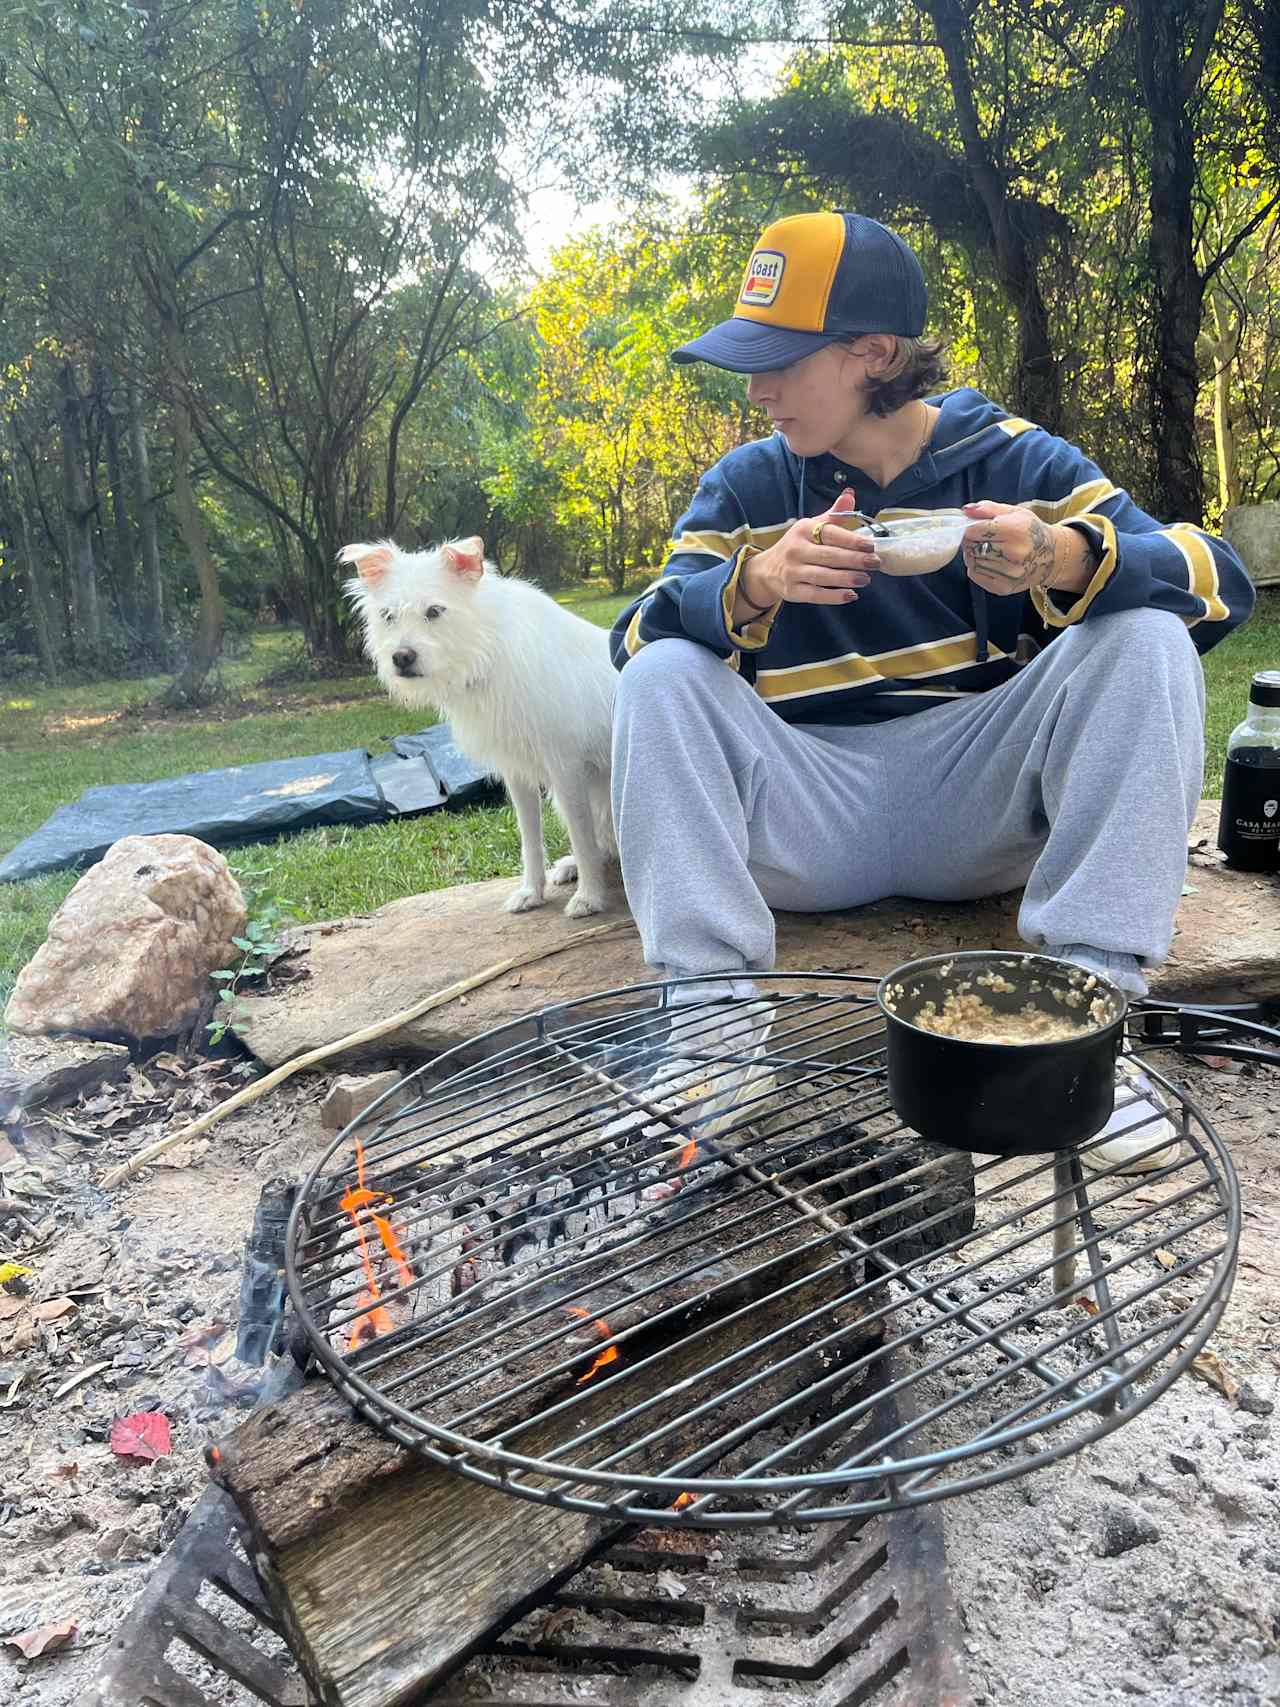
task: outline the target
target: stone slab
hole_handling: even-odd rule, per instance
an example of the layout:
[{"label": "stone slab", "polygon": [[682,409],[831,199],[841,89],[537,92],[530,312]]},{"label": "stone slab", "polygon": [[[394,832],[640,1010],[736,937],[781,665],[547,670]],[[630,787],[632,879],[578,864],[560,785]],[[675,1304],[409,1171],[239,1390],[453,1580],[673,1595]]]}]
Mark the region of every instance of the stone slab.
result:
[{"label": "stone slab", "polygon": [[1239,554],[1255,585],[1259,587],[1280,587],[1280,501],[1269,500],[1256,504],[1228,508],[1223,517],[1223,536]]},{"label": "stone slab", "polygon": [[[542,945],[565,941],[604,920],[570,921],[557,904],[516,916],[502,910],[513,880],[499,879],[405,898],[366,916],[305,927],[289,934],[310,973],[276,995],[245,999],[250,1016],[234,1029],[268,1067],[348,1035],[500,960]],[[1280,998],[1280,878],[1235,872],[1200,862],[1198,854],[1190,865],[1171,958],[1152,980],[1152,995],[1167,1000],[1217,1002]],[[1016,923],[1019,894],[956,905],[892,900],[841,913],[777,915],[778,970],[852,972],[880,975],[912,957],[964,949],[1019,946]],[[336,1062],[385,1058],[390,1054],[423,1060],[547,1005],[650,980],[635,931],[625,930],[510,973]],[[1218,802],[1203,802],[1190,843],[1214,847]],[[608,918],[628,916],[620,893]]]},{"label": "stone slab", "polygon": [[131,1055],[126,1047],[68,1036],[22,1036],[15,1033],[0,1038],[0,1118],[8,1106],[15,1114],[18,1110],[69,1102],[83,1092],[124,1075]]}]

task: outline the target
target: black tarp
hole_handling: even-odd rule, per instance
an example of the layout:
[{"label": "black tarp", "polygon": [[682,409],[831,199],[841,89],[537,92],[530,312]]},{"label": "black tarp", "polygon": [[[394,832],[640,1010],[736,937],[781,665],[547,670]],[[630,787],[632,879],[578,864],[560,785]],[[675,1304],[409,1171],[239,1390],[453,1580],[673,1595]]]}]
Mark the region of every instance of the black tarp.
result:
[{"label": "black tarp", "polygon": [[500,785],[478,768],[459,748],[453,738],[450,726],[446,721],[414,734],[394,738],[391,743],[391,750],[405,759],[425,756],[451,803],[459,806],[484,800]]},{"label": "black tarp", "polygon": [[87,867],[101,858],[113,843],[127,835],[188,834],[219,848],[323,825],[376,823],[449,805],[464,805],[493,797],[496,783],[460,753],[446,724],[395,740],[391,752],[375,760],[362,748],[197,773],[150,783],[113,785],[86,789],[77,801],[60,808],[0,862],[0,882],[15,882],[57,869]]}]

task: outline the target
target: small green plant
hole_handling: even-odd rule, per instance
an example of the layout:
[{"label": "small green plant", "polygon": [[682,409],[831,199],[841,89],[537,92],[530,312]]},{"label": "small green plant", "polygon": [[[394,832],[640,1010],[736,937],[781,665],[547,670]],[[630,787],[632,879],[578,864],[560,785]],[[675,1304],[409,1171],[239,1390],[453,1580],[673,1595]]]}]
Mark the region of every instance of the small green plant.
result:
[{"label": "small green plant", "polygon": [[281,926],[287,918],[298,917],[294,903],[269,891],[251,891],[247,897],[249,916],[244,935],[232,938],[233,946],[240,951],[242,957],[238,966],[217,970],[210,974],[212,980],[219,984],[217,1012],[207,1027],[211,1047],[220,1044],[232,1023],[248,1015],[248,1009],[240,994],[241,987],[247,981],[263,975],[282,946],[276,939]]}]

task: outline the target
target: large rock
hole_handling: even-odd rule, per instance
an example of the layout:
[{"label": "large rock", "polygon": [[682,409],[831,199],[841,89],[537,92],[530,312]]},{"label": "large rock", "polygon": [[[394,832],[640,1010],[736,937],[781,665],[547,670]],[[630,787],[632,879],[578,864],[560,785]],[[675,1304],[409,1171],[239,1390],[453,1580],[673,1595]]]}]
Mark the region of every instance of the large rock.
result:
[{"label": "large rock", "polygon": [[20,975],[4,1017],[10,1029],[23,1034],[66,1033],[118,1042],[170,1035],[193,1021],[210,987],[209,973],[232,963],[232,937],[243,932],[248,918],[243,896],[222,855],[199,840],[179,835],[122,838],[75,886],[51,921],[46,941]]},{"label": "large rock", "polygon": [[1223,520],[1223,536],[1241,557],[1255,585],[1260,587],[1280,585],[1280,501],[1265,501],[1257,504],[1237,506],[1226,509]]},{"label": "large rock", "polygon": [[[511,956],[542,946],[570,942],[587,927],[569,920],[556,905],[518,916],[503,912],[509,878],[423,894],[392,903],[370,916],[312,926],[289,934],[311,974],[277,995],[248,999],[249,1017],[235,1029],[257,1056],[272,1067],[307,1049],[341,1038]],[[1153,994],[1168,1000],[1235,1001],[1280,996],[1280,881],[1193,862],[1178,917],[1174,953],[1153,980]],[[848,912],[819,915],[778,914],[777,967],[785,971],[833,971],[880,975],[908,958],[969,948],[1019,946],[1016,923],[1019,896],[1015,894],[960,906],[893,900]],[[394,1053],[424,1059],[548,1004],[648,980],[636,933],[627,928],[498,978],[372,1044],[346,1052],[344,1060],[370,1059]],[[1218,802],[1203,803],[1191,845],[1216,840]],[[621,895],[610,917],[626,918]]]}]

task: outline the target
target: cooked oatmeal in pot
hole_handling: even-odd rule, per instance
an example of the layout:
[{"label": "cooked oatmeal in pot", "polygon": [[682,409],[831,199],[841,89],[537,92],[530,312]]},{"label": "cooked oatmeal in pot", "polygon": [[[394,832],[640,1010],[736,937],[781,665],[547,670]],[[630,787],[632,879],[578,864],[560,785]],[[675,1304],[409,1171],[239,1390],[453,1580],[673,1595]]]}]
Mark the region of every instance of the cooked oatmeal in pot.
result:
[{"label": "cooked oatmeal in pot", "polygon": [[1096,995],[1089,1003],[1087,1016],[1049,1013],[1029,1001],[1016,1013],[1000,1013],[967,984],[946,994],[941,1011],[933,1000],[925,1003],[913,1017],[914,1024],[935,1034],[980,1042],[1015,1045],[1054,1042],[1080,1037],[1107,1025],[1112,1014],[1106,998]]}]

